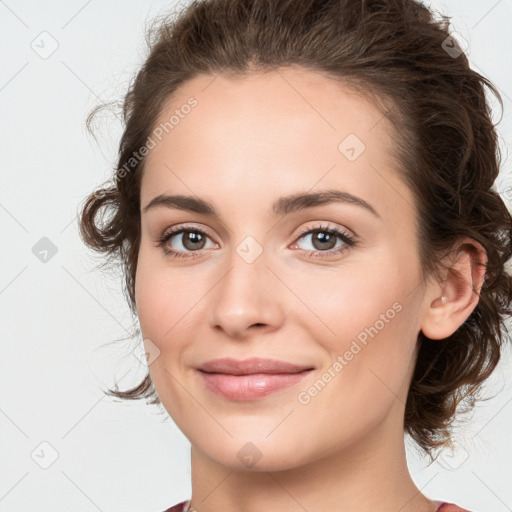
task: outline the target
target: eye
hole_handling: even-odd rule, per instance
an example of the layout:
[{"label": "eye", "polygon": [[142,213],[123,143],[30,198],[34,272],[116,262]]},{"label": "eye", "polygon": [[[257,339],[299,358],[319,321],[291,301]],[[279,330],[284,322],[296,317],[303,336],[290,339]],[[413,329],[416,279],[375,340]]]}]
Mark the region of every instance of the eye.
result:
[{"label": "eye", "polygon": [[[190,253],[201,251],[205,246],[206,240],[210,238],[204,231],[192,226],[182,226],[174,227],[164,233],[158,240],[157,246],[162,247],[166,255],[178,258],[193,258],[198,256],[192,256]],[[169,241],[173,242],[175,238],[177,242],[178,248],[170,248],[167,242]],[[213,245],[218,247],[218,243]]]},{"label": "eye", "polygon": [[[356,245],[356,239],[344,231],[333,227],[325,226],[317,226],[312,228],[309,228],[300,234],[299,239],[309,239],[313,249],[306,250],[302,251],[310,258],[319,258],[330,257],[343,253]],[[339,240],[341,243],[337,243]]]},{"label": "eye", "polygon": [[[333,227],[319,225],[302,231],[298,238],[299,240],[309,238],[314,249],[303,249],[300,251],[310,258],[317,258],[330,257],[343,253],[356,245],[356,239],[344,231]],[[157,246],[162,248],[166,255],[175,258],[195,258],[201,256],[201,251],[205,248],[206,242],[210,237],[202,230],[193,226],[185,226],[181,225],[172,228],[166,231],[157,241]],[[178,247],[170,247],[176,239]],[[212,247],[218,247],[218,244],[214,243]],[[296,242],[293,247],[297,246]],[[167,243],[171,240],[171,244]]]}]

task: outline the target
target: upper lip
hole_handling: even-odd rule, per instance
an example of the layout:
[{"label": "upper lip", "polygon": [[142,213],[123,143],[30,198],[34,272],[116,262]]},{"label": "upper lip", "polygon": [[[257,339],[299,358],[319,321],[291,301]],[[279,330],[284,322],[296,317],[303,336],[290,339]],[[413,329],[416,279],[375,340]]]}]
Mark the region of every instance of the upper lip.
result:
[{"label": "upper lip", "polygon": [[230,358],[221,358],[208,361],[202,364],[198,369],[201,371],[211,373],[222,373],[236,375],[243,375],[259,373],[273,374],[292,373],[297,373],[306,370],[314,369],[311,366],[299,365],[273,359],[257,358],[253,358],[242,360],[238,360]]}]

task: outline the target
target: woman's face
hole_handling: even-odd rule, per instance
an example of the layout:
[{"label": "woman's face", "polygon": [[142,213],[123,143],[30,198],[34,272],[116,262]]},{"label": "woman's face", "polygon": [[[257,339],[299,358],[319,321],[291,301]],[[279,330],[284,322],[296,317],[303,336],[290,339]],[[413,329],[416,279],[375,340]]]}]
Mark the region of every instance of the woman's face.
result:
[{"label": "woman's face", "polygon": [[[375,107],[353,92],[316,73],[290,67],[277,73],[254,74],[242,79],[200,76],[185,84],[161,114],[151,140],[141,187],[141,238],[136,280],[136,303],[153,383],[163,405],[196,450],[224,466],[267,471],[290,468],[345,450],[403,438],[403,418],[407,391],[414,366],[417,337],[428,303],[422,287],[417,249],[414,198],[397,174],[397,162],[390,156],[394,143],[392,125]],[[310,369],[301,373],[265,375],[234,376],[225,369],[216,375],[198,370],[209,361],[225,357],[237,360],[268,358]],[[171,228],[180,231],[158,245]],[[180,203],[162,196],[188,196]]]}]

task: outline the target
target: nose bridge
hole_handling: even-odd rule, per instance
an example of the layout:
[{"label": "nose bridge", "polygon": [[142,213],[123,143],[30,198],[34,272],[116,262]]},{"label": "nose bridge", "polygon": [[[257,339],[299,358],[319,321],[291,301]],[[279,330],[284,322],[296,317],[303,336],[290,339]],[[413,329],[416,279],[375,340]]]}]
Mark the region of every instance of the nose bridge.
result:
[{"label": "nose bridge", "polygon": [[273,292],[275,284],[275,278],[267,267],[269,263],[268,256],[262,245],[253,236],[247,236],[233,248],[226,261],[228,268],[217,287],[213,299],[213,323],[231,334],[240,333],[253,324],[274,324],[277,319],[278,310],[277,295]]}]

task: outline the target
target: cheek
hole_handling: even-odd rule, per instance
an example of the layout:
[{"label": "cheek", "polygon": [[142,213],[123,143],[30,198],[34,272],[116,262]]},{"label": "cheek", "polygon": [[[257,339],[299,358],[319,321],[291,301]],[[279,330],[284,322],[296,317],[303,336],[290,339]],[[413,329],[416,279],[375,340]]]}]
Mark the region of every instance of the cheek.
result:
[{"label": "cheek", "polygon": [[166,340],[178,341],[180,337],[175,334],[182,331],[188,324],[193,316],[194,306],[198,304],[200,298],[204,293],[201,288],[201,282],[188,272],[186,268],[177,268],[173,269],[165,263],[161,256],[142,248],[140,249],[135,282],[135,296],[138,316],[143,336],[152,339],[163,350]]},{"label": "cheek", "polygon": [[[389,416],[391,411],[400,409],[406,401],[410,375],[413,369],[414,336],[410,329],[410,307],[405,303],[406,295],[396,290],[388,290],[388,294],[372,297],[369,301],[348,296],[342,310],[334,308],[329,321],[337,335],[321,341],[330,358],[318,376],[318,380],[311,383],[311,388],[301,389],[302,394],[298,398],[301,404],[306,403],[304,410],[321,424],[327,437],[333,439],[339,438],[341,442],[351,442],[375,428]],[[345,433],[340,439],[339,431]]]},{"label": "cheek", "polygon": [[172,299],[172,295],[162,279],[158,279],[157,272],[151,270],[150,266],[145,264],[143,259],[138,263],[135,285],[135,293],[138,316],[144,338],[150,338],[158,344],[165,332],[173,325],[172,319],[167,316],[163,306],[165,304]]},{"label": "cheek", "polygon": [[[311,314],[297,316],[296,321],[304,323],[309,322],[309,330],[313,327],[313,322],[322,324],[321,332],[325,334],[325,339],[342,349],[345,342],[358,337],[364,342],[365,337],[371,336],[368,330],[374,333],[372,326],[376,326],[379,332],[389,331],[389,324],[395,323],[407,292],[405,292],[413,286],[405,281],[399,266],[393,260],[392,254],[372,254],[372,262],[364,258],[351,260],[337,269],[328,269],[308,274],[299,274],[294,279],[294,293],[300,298]],[[304,307],[300,307],[301,312],[304,313]]]},{"label": "cheek", "polygon": [[174,376],[180,375],[182,355],[188,339],[185,332],[191,328],[190,323],[193,315],[189,315],[191,308],[197,300],[186,300],[186,283],[182,283],[179,273],[170,273],[168,269],[146,257],[142,250],[139,258],[135,282],[135,294],[138,316],[142,338],[152,343],[144,343],[145,351],[153,351],[153,359],[149,366],[149,371],[157,394],[164,407],[173,418],[183,416],[182,391]]},{"label": "cheek", "polygon": [[[343,270],[343,278],[338,275],[318,275],[302,282],[298,294],[305,294],[308,289],[308,307],[318,315],[306,315],[301,319],[297,318],[304,328],[314,334],[316,340],[329,353],[332,363],[339,361],[336,368],[329,367],[336,383],[331,389],[344,395],[348,392],[356,401],[373,396],[393,398],[393,393],[402,393],[404,382],[410,372],[412,359],[416,342],[414,294],[410,293],[416,284],[414,262],[408,262],[389,257],[374,262],[374,267],[365,265]],[[321,331],[316,328],[320,317]]]}]

